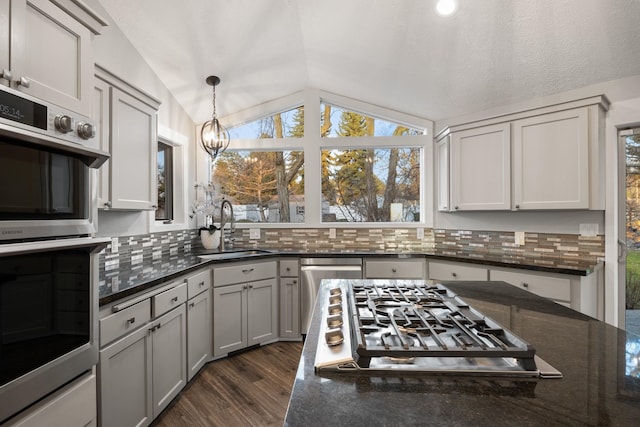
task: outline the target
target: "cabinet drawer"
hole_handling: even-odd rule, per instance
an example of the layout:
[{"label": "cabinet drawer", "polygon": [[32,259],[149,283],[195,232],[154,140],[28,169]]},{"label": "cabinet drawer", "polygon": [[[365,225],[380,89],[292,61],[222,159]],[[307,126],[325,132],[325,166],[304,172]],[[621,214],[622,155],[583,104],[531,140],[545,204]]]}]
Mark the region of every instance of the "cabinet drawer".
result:
[{"label": "cabinet drawer", "polygon": [[297,259],[293,260],[280,260],[280,277],[298,277],[299,268]]},{"label": "cabinet drawer", "polygon": [[265,263],[254,263],[250,264],[246,263],[214,268],[214,287],[265,279],[276,277],[276,262],[267,262]]},{"label": "cabinet drawer", "polygon": [[561,301],[569,302],[571,298],[571,283],[570,279],[543,275],[537,275],[517,272],[496,270],[491,270],[490,275],[492,281],[504,281],[543,297]]},{"label": "cabinet drawer", "polygon": [[449,281],[453,280],[470,281],[476,280],[479,281],[488,281],[488,269],[480,267],[471,266],[458,263],[436,262],[429,262],[429,278],[435,280]]},{"label": "cabinet drawer", "polygon": [[186,302],[187,298],[187,283],[182,283],[182,284],[156,295],[152,297],[153,313],[154,317],[157,317]]},{"label": "cabinet drawer", "polygon": [[187,298],[189,299],[210,288],[211,286],[211,269],[206,269],[195,274],[187,278]]},{"label": "cabinet drawer", "polygon": [[151,317],[151,309],[150,300],[147,299],[108,316],[99,321],[100,333],[100,346],[103,347],[110,342],[138,328],[148,322]]},{"label": "cabinet drawer", "polygon": [[417,259],[415,260],[407,260],[369,261],[365,260],[365,278],[369,278],[374,279],[378,278],[385,279],[424,279],[425,261]]}]

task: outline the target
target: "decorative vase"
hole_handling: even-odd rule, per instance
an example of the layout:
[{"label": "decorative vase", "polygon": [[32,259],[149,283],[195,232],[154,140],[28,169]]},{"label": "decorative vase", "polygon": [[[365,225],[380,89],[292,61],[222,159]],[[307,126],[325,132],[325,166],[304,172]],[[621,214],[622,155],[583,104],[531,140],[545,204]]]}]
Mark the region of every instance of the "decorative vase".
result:
[{"label": "decorative vase", "polygon": [[220,241],[220,230],[215,230],[212,234],[207,230],[200,230],[200,234],[202,246],[206,249],[217,249],[219,245]]}]

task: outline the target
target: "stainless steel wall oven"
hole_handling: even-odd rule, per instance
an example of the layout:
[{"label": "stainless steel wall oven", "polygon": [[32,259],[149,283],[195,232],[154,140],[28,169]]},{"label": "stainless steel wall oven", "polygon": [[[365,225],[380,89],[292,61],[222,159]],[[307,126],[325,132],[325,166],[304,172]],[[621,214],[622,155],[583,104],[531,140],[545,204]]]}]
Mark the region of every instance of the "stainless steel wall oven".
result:
[{"label": "stainless steel wall oven", "polygon": [[0,85],[0,424],[89,370],[98,362],[97,311],[98,253],[109,239],[95,238],[96,196],[94,181],[97,169],[109,156],[94,146],[95,128],[88,118]]}]

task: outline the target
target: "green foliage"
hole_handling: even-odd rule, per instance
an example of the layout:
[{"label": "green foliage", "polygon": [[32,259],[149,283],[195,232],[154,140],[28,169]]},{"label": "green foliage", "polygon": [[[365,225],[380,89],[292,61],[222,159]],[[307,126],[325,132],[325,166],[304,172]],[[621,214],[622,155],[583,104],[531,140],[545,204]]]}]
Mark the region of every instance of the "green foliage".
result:
[{"label": "green foliage", "polygon": [[626,301],[625,303],[626,309],[640,309],[640,251],[630,251],[627,256],[626,279]]}]

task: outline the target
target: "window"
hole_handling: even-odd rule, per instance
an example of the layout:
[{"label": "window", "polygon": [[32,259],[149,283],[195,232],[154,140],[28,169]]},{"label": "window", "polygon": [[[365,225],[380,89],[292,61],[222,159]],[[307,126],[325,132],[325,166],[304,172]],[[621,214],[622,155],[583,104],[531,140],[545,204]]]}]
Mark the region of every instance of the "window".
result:
[{"label": "window", "polygon": [[159,141],[157,152],[157,194],[158,206],[155,213],[155,219],[158,221],[171,221],[174,219],[173,208],[174,189],[173,182],[173,174],[174,170],[173,163],[173,148],[172,146]]},{"label": "window", "polygon": [[304,223],[304,195],[303,172],[304,157],[302,151],[231,151],[227,150],[216,161],[213,173],[213,184],[224,196],[232,201],[236,222],[268,223]]},{"label": "window", "polygon": [[342,149],[322,150],[322,222],[416,222],[420,220],[420,148],[364,148],[362,149]]},{"label": "window", "polygon": [[326,103],[322,103],[320,107],[321,111],[321,137],[332,137],[391,136],[418,135],[424,134],[423,130],[412,128],[408,126],[352,111],[351,110]]},{"label": "window", "polygon": [[300,138],[304,136],[304,108],[300,106],[295,108],[259,119],[246,124],[229,129],[230,139],[261,139],[284,138]]},{"label": "window", "polygon": [[[425,131],[433,126],[430,121],[319,91],[309,90],[225,117],[225,122],[230,124],[231,143],[228,149],[212,163],[208,175],[201,177],[213,186],[215,204],[223,198],[232,201],[236,223],[291,224],[318,226],[328,222],[394,224],[398,222],[428,224],[432,221],[429,205],[430,183],[424,179],[430,168],[424,164],[432,161],[432,140]],[[300,105],[300,99],[304,99],[309,105]],[[242,124],[234,127],[233,122]]]}]

